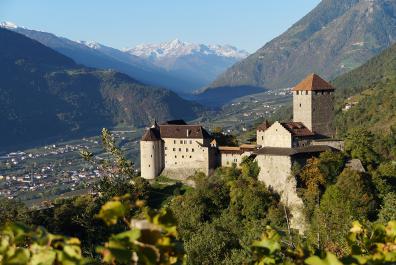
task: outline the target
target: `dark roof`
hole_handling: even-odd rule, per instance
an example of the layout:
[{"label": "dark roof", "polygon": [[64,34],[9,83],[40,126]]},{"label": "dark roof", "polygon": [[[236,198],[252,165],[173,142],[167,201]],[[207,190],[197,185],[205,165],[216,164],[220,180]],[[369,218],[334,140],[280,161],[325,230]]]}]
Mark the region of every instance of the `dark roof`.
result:
[{"label": "dark roof", "polygon": [[161,138],[175,138],[200,139],[207,139],[212,137],[210,135],[202,126],[198,125],[173,125],[168,124],[164,125],[160,125],[160,132]]},{"label": "dark roof", "polygon": [[292,135],[292,136],[301,137],[315,136],[315,134],[308,129],[303,123],[299,122],[289,122],[285,123],[281,123],[282,126],[289,131]]},{"label": "dark roof", "polygon": [[183,120],[172,120],[168,121],[164,122],[166,123],[160,124],[163,125],[187,125],[187,123]]},{"label": "dark roof", "polygon": [[267,130],[270,126],[270,124],[266,119],[264,122],[260,124],[257,128],[258,131],[263,131]]},{"label": "dark roof", "polygon": [[293,88],[292,91],[324,91],[322,90],[330,91],[334,91],[335,89],[333,86],[316,74],[315,75],[314,73],[309,75],[302,81]]},{"label": "dark roof", "polygon": [[311,154],[334,150],[334,149],[328,146],[322,145],[317,145],[315,146],[308,146],[291,148],[269,147],[264,147],[256,151],[255,154],[260,155],[268,155],[287,156],[293,156],[301,154]]},{"label": "dark roof", "polygon": [[161,138],[159,130],[156,128],[149,128],[144,134],[141,140],[144,141],[157,141],[161,140]]}]

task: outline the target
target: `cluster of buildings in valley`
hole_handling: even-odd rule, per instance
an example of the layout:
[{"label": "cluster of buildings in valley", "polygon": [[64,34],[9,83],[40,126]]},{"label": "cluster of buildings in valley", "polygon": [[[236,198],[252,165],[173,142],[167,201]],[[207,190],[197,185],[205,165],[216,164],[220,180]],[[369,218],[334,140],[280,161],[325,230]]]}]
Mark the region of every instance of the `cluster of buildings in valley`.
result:
[{"label": "cluster of buildings in valley", "polygon": [[74,145],[68,144],[66,145],[50,145],[43,147],[41,151],[29,152],[12,152],[0,157],[0,163],[1,171],[6,173],[0,173],[0,196],[11,198],[19,197],[27,192],[34,194],[30,197],[37,197],[40,192],[44,193],[58,188],[63,191],[71,191],[80,188],[81,184],[88,184],[96,180],[100,175],[99,169],[93,168],[74,168],[72,164],[77,163],[71,159],[53,159],[59,157],[64,158],[66,154],[71,153],[77,154],[81,148],[86,148],[89,146],[78,144]]},{"label": "cluster of buildings in valley", "polygon": [[225,146],[219,146],[214,138],[200,125],[193,125],[187,124],[183,121],[171,121],[160,125],[156,123],[146,131],[140,142],[141,152],[141,177],[148,179],[154,179],[160,175],[178,179],[188,177],[199,171],[209,175],[218,167],[226,167],[234,164],[239,165],[243,157],[248,156],[257,161],[261,169],[258,179],[280,193],[282,199],[289,207],[293,216],[291,225],[296,229],[304,230],[304,223],[302,211],[303,201],[297,196],[296,187],[296,180],[291,177],[293,164],[297,162],[301,165],[305,164],[307,160],[313,156],[317,156],[322,152],[334,150],[341,150],[344,142],[334,140],[333,120],[334,116],[333,95],[335,90],[331,85],[316,74],[312,74],[292,89],[293,99],[293,122],[276,122],[272,124],[265,122],[256,129],[256,143],[242,145],[237,147]]}]

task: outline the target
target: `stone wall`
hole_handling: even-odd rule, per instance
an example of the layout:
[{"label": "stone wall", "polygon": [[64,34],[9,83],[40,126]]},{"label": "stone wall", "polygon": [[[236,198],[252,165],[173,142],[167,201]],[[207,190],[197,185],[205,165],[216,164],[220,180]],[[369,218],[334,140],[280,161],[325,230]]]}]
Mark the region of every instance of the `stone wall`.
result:
[{"label": "stone wall", "polygon": [[291,133],[282,126],[279,122],[276,122],[264,132],[264,140],[262,146],[265,147],[278,147],[291,148],[292,146],[292,137]]},{"label": "stone wall", "polygon": [[302,122],[308,129],[312,131],[312,91],[293,91],[293,121],[296,122]]},{"label": "stone wall", "polygon": [[220,154],[220,166],[223,167],[230,167],[235,163],[239,168],[239,166],[242,161],[243,157],[248,157],[253,154],[252,153],[252,152],[236,153],[224,152]]},{"label": "stone wall", "polygon": [[147,179],[153,179],[159,175],[162,170],[164,166],[162,141],[141,141],[140,144],[141,166],[141,177]]},{"label": "stone wall", "polygon": [[312,97],[312,130],[317,134],[329,137],[333,137],[335,133],[333,127],[334,111],[333,92],[323,91],[314,91]]},{"label": "stone wall", "polygon": [[302,199],[298,197],[296,189],[296,179],[291,176],[292,158],[288,156],[264,155],[258,155],[256,159],[260,168],[260,172],[257,180],[264,182],[267,186],[272,188],[281,195],[281,201],[290,209],[291,215],[291,227],[300,231],[303,234],[306,228],[306,224],[303,212],[304,206]]},{"label": "stone wall", "polygon": [[167,138],[164,139],[165,165],[165,169],[162,174],[172,178],[177,175],[186,174],[185,178],[197,171],[200,171],[206,174],[209,174],[210,157],[209,156],[210,150],[210,146],[201,146],[209,144],[202,139],[183,139]]}]

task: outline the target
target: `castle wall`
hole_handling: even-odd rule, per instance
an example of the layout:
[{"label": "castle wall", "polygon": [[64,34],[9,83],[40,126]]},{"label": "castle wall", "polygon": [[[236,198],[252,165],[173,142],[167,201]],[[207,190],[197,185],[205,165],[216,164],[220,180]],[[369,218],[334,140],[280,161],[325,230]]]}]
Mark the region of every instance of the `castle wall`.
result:
[{"label": "castle wall", "polygon": [[312,91],[293,91],[293,121],[296,122],[302,122],[308,129],[312,131],[312,118],[313,120],[312,113]]},{"label": "castle wall", "polygon": [[141,167],[141,177],[147,179],[153,179],[159,175],[163,168],[162,143],[161,141],[140,141]]},{"label": "castle wall", "polygon": [[[210,155],[211,149],[206,141],[202,139],[187,139],[165,138],[164,142],[165,168],[162,174],[174,178],[186,178],[190,176],[199,171],[209,175],[210,163]],[[207,146],[202,146],[204,144]]]},{"label": "castle wall", "polygon": [[316,133],[320,135],[330,137],[334,136],[334,127],[333,129],[332,124],[334,117],[334,105],[333,92],[325,91],[314,91],[312,97],[312,130]]},{"label": "castle wall", "polygon": [[279,122],[276,122],[264,132],[264,140],[262,146],[265,147],[283,147],[288,148],[292,147],[292,137],[291,133],[282,126]]},{"label": "castle wall", "polygon": [[242,162],[243,157],[248,157],[253,153],[251,152],[245,152],[241,154],[239,153],[232,153],[224,152],[220,154],[220,166],[223,167],[231,167],[234,163],[239,167],[241,162]]},{"label": "castle wall", "polygon": [[302,199],[298,197],[296,187],[297,183],[295,178],[291,176],[292,160],[291,156],[263,155],[261,154],[256,157],[260,170],[258,180],[264,182],[267,186],[272,188],[281,195],[281,200],[290,210],[292,216],[290,221],[291,227],[299,230],[302,234],[305,230],[305,220],[303,212],[304,206]]}]

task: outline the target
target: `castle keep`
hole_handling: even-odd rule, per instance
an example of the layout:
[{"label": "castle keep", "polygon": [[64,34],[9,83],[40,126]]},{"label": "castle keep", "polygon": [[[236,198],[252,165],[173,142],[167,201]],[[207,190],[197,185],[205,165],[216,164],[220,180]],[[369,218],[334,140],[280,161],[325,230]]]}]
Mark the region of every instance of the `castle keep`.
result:
[{"label": "castle keep", "polygon": [[292,89],[293,97],[293,122],[277,122],[270,124],[266,121],[258,126],[256,132],[257,140],[255,145],[245,144],[238,147],[217,146],[216,142],[206,130],[201,125],[189,125],[182,121],[172,121],[160,125],[156,123],[146,131],[141,141],[141,177],[148,179],[153,179],[161,174],[174,178],[186,178],[199,171],[208,175],[217,167],[226,167],[234,164],[239,165],[244,156],[254,157],[260,167],[258,179],[281,194],[282,201],[287,204],[293,216],[291,223],[292,227],[302,230],[304,222],[302,213],[303,201],[297,196],[296,187],[296,180],[292,175],[292,167],[294,163],[305,164],[307,159],[318,155],[322,152],[342,148],[342,144],[330,138],[334,136],[333,123],[334,114],[333,101],[334,89],[331,85],[316,74],[311,74]]}]

